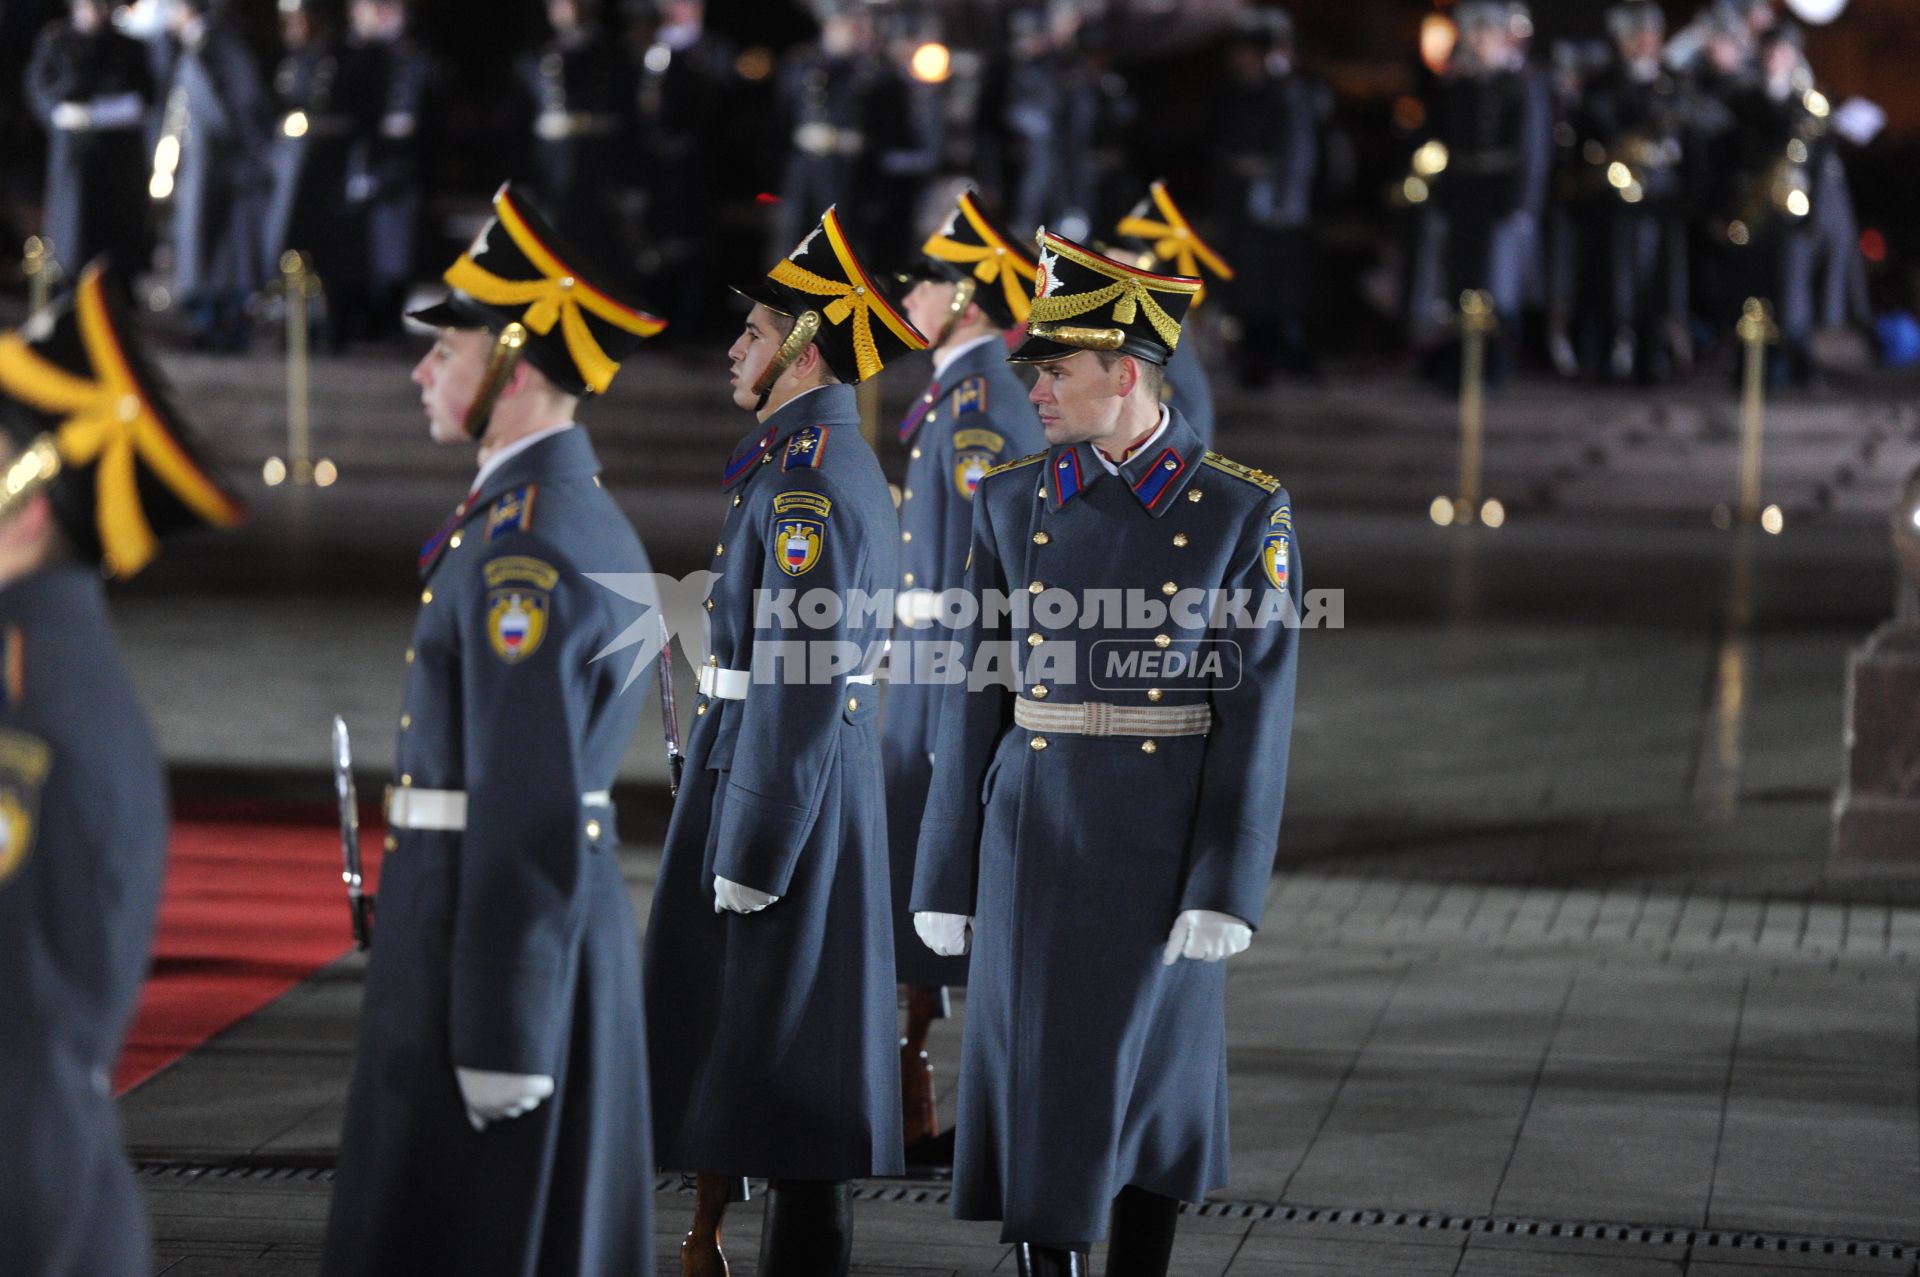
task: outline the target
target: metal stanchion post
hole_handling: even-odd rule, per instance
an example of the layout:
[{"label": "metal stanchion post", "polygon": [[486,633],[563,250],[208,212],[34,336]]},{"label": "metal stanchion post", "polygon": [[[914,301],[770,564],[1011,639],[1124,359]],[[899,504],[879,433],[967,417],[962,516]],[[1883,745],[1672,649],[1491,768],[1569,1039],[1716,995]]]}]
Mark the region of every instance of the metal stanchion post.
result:
[{"label": "metal stanchion post", "polygon": [[1766,345],[1779,339],[1767,303],[1758,298],[1748,298],[1736,329],[1743,348],[1740,475],[1737,519],[1744,527],[1758,522],[1770,533],[1779,533],[1784,523],[1779,506],[1761,507],[1762,450],[1765,406],[1765,373]]},{"label": "metal stanchion post", "polygon": [[311,456],[310,419],[310,365],[309,302],[322,291],[321,281],[311,272],[308,259],[303,252],[291,250],[282,255],[280,291],[285,308],[287,355],[287,402],[288,444],[287,457],[271,457],[264,468],[263,479],[271,487],[290,480],[299,485],[330,486],[337,477],[337,467],[324,457],[316,463]]},{"label": "metal stanchion post", "polygon": [[1490,294],[1483,290],[1464,291],[1460,300],[1461,378],[1459,397],[1460,446],[1457,495],[1436,497],[1430,507],[1430,516],[1437,525],[1471,525],[1477,521],[1491,528],[1503,525],[1506,513],[1501,501],[1483,498],[1484,405],[1487,341],[1498,325]]},{"label": "metal stanchion post", "polygon": [[23,256],[23,275],[27,285],[29,314],[36,313],[46,306],[60,277],[60,271],[51,241],[35,234],[25,241]]}]

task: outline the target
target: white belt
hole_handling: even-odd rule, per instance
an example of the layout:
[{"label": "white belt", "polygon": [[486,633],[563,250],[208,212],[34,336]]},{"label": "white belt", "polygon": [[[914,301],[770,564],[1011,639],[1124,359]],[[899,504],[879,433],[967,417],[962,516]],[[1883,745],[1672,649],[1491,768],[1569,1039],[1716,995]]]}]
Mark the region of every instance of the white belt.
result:
[{"label": "white belt", "polygon": [[940,594],[930,589],[914,589],[899,593],[896,597],[896,618],[902,625],[909,625],[921,621],[932,621],[939,613]]},{"label": "white belt", "polygon": [[[710,665],[700,667],[698,675],[698,690],[701,695],[711,698],[741,701],[746,699],[751,682],[751,671],[727,669]],[[875,674],[849,675],[846,680],[849,684],[870,685],[876,682]]]},{"label": "white belt", "polygon": [[[467,821],[468,796],[465,791],[427,789],[404,786],[388,788],[386,804],[386,816],[389,829],[433,831],[464,831]],[[583,807],[612,808],[610,790],[584,792],[581,797]]]}]

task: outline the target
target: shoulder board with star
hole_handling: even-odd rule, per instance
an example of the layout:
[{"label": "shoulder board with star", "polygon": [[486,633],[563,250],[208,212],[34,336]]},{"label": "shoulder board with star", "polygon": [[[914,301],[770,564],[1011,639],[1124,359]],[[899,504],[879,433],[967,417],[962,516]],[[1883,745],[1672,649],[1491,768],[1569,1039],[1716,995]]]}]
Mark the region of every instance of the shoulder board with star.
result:
[{"label": "shoulder board with star", "polygon": [[950,411],[954,417],[986,411],[988,401],[988,384],[985,375],[975,375],[961,382],[952,392],[950,398]]},{"label": "shoulder board with star", "polygon": [[1204,464],[1256,486],[1270,494],[1278,491],[1281,485],[1279,480],[1266,472],[1238,463],[1209,450],[1203,457]]},{"label": "shoulder board with star", "polygon": [[537,484],[526,484],[499,497],[488,510],[482,544],[489,544],[512,533],[530,531],[537,492]]},{"label": "shoulder board with star", "polygon": [[1014,459],[988,469],[982,476],[982,480],[1004,472],[1039,463],[1045,459],[1048,453],[1041,452]]},{"label": "shoulder board with star", "polygon": [[805,468],[819,468],[824,451],[824,446],[829,432],[826,426],[814,425],[800,428],[789,440],[783,457],[782,472]]}]

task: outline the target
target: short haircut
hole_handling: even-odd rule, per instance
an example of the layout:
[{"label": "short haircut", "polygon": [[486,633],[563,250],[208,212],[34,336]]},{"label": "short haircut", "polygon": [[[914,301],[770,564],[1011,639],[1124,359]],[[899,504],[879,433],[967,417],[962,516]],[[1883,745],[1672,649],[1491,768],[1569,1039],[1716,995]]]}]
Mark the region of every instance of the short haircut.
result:
[{"label": "short haircut", "polygon": [[1160,402],[1164,383],[1164,366],[1142,357],[1125,352],[1096,350],[1092,352],[1103,368],[1111,372],[1121,358],[1133,358],[1139,370],[1142,383],[1150,399],[1156,404]]}]

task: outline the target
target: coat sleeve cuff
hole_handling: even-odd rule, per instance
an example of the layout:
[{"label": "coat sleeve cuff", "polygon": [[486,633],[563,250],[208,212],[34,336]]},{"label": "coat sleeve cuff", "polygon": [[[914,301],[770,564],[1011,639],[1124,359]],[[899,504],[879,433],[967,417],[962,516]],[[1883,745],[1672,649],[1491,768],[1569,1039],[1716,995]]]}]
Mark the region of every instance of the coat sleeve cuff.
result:
[{"label": "coat sleeve cuff", "polygon": [[1228,845],[1216,842],[1195,851],[1180,898],[1179,910],[1209,910],[1239,918],[1256,930],[1260,928],[1270,884],[1277,839],[1244,835]]},{"label": "coat sleeve cuff", "polygon": [[726,790],[716,843],[714,873],[737,883],[777,896],[787,895],[800,853],[816,823],[817,811],[765,798],[731,783]]},{"label": "coat sleeve cuff", "polygon": [[450,1047],[453,1061],[460,1066],[509,1073],[559,1076],[564,1025],[571,1017],[571,1000],[566,994],[566,972],[561,969],[507,965],[475,958],[455,959],[450,1000]]}]

